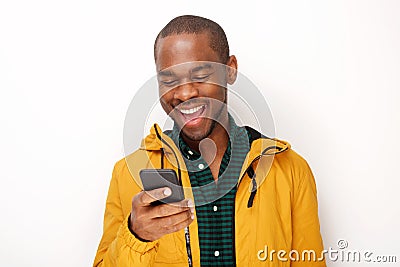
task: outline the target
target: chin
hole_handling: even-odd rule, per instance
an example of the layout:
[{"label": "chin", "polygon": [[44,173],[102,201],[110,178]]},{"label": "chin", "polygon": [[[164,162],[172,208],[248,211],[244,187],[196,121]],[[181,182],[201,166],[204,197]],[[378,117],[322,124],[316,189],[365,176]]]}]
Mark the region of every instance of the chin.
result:
[{"label": "chin", "polygon": [[203,132],[191,131],[186,131],[184,128],[182,131],[182,134],[190,140],[193,141],[200,141],[207,137],[208,136],[207,132],[201,131]]},{"label": "chin", "polygon": [[197,130],[192,130],[187,128],[189,127],[183,127],[182,132],[182,134],[190,140],[195,141],[200,141],[208,137],[211,133],[215,126],[214,120],[211,124],[208,123],[203,127]]}]

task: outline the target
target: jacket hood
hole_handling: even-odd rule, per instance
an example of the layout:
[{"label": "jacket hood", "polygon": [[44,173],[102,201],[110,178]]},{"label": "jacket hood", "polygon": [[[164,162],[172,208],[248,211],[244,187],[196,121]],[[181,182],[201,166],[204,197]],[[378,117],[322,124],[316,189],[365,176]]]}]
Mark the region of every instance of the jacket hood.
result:
[{"label": "jacket hood", "polygon": [[150,129],[150,133],[144,138],[142,139],[140,147],[141,150],[153,151],[154,150],[159,150],[163,147],[162,140],[160,137],[164,138],[166,136],[162,131],[158,124],[154,124]]},{"label": "jacket hood", "polygon": [[[250,133],[251,151],[254,157],[258,156],[267,155],[273,155],[281,153],[286,151],[291,148],[290,144],[286,141],[274,138],[267,137],[263,135],[256,130],[250,127],[246,126],[246,128]],[[154,124],[151,128],[149,134],[142,140],[140,148],[142,150],[151,151],[164,149],[164,152],[168,153],[172,153],[171,149],[177,149],[175,144],[170,137],[163,133],[161,129],[158,124]],[[163,143],[163,141],[165,142],[170,145],[165,146]]]}]

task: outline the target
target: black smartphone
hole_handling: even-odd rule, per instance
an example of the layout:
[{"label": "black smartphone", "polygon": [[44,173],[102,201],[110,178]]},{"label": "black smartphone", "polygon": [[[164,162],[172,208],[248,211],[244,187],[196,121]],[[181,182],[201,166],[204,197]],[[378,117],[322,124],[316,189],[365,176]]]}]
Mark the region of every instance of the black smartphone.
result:
[{"label": "black smartphone", "polygon": [[169,187],[173,193],[168,197],[164,198],[164,199],[152,202],[152,205],[159,205],[165,203],[179,202],[184,199],[183,189],[179,182],[175,171],[171,169],[142,169],[139,174],[145,191],[147,191],[163,187]]}]

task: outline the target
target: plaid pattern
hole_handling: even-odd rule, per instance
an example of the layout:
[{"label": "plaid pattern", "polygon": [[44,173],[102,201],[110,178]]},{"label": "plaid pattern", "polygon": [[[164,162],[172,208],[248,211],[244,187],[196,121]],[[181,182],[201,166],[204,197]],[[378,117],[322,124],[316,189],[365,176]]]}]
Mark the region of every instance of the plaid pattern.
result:
[{"label": "plaid pattern", "polygon": [[211,171],[199,153],[190,149],[179,135],[179,130],[175,127],[169,134],[180,149],[185,160],[193,190],[198,224],[198,230],[200,246],[200,254],[201,266],[235,266],[235,233],[234,224],[236,186],[244,160],[249,150],[249,134],[244,127],[238,127],[231,116],[229,114],[230,128],[230,139],[228,145],[221,162],[218,178],[218,183],[215,183]]}]

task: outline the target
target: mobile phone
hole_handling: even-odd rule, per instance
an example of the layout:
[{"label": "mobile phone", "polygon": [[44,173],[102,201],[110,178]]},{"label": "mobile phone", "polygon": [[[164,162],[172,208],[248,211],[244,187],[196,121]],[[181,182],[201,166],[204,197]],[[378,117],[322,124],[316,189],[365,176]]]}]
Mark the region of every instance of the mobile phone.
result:
[{"label": "mobile phone", "polygon": [[176,173],[173,169],[142,169],[139,173],[144,189],[147,191],[163,187],[169,187],[173,193],[171,195],[163,199],[152,202],[152,205],[159,205],[165,203],[169,203],[178,202],[184,199],[183,189],[178,180]]}]

